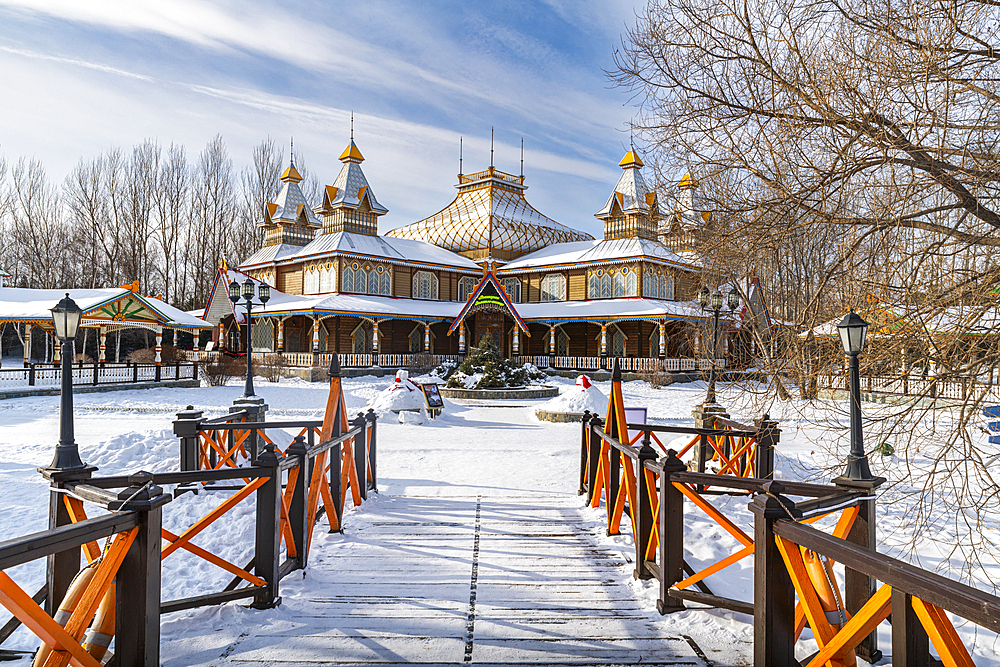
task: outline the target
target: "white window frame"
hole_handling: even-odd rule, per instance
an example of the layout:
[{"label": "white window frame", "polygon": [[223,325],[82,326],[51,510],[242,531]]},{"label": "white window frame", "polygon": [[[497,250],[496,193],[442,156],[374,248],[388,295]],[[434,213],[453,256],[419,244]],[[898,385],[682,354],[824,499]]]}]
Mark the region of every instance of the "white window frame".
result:
[{"label": "white window frame", "polygon": [[551,273],[544,276],[540,283],[540,301],[548,302],[555,301],[564,301],[566,298],[566,275],[559,273]]},{"label": "white window frame", "polygon": [[521,282],[519,278],[513,277],[503,278],[501,284],[507,295],[513,303],[521,303]]},{"label": "white window frame", "polygon": [[[437,300],[439,293],[439,283],[438,278],[433,272],[425,271],[418,271],[413,276],[413,289],[412,298],[419,299],[430,299]],[[427,289],[423,289],[426,285]]]}]

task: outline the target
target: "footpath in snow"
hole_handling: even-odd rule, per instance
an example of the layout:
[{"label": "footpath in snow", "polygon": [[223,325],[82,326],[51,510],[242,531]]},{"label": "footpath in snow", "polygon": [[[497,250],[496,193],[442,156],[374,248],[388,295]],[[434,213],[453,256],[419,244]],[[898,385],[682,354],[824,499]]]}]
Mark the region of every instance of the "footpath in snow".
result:
[{"label": "footpath in snow", "polygon": [[[320,521],[307,570],[281,581],[282,606],[257,612],[238,603],[168,614],[162,618],[164,665],[401,663],[415,661],[431,664],[464,662],[470,646],[472,663],[636,663],[704,664],[694,646],[714,665],[750,664],[752,651],[752,617],[719,609],[692,609],[662,617],[655,612],[656,583],[632,580],[631,535],[606,537],[601,510],[586,509],[577,493],[580,425],[539,422],[532,412],[542,401],[521,401],[507,407],[449,405],[443,417],[421,425],[400,424],[386,417],[379,421],[379,494],[345,513],[344,534],[328,534]],[[77,438],[84,461],[99,466],[101,475],[177,469],[178,444],[170,429],[175,412],[191,404],[213,416],[224,413],[240,390],[239,386],[195,389],[158,389],[77,396]],[[58,397],[0,400],[0,540],[45,529],[48,489],[35,468],[49,464],[58,434]],[[814,479],[830,475],[847,447],[816,427],[816,423],[846,421],[835,409],[798,405],[769,407],[783,428],[775,476]],[[624,384],[625,405],[647,406],[652,423],[690,423],[690,408],[703,397],[703,383],[654,389],[642,381]],[[164,600],[221,590],[231,576],[201,560],[179,552],[163,563]],[[256,386],[270,406],[269,419],[319,417],[326,400],[327,386],[293,381],[271,384],[261,380]],[[254,510],[252,500],[235,507],[227,524],[213,525],[194,541],[232,562],[247,562],[251,551]],[[685,513],[687,560],[697,570],[736,550],[736,541],[694,509]],[[880,549],[901,557],[910,507],[902,493],[893,491],[878,505]],[[182,530],[220,501],[211,494],[184,494],[165,507],[164,527]],[[752,600],[752,559],[745,559],[709,578],[710,585],[737,598]],[[348,408],[352,414],[386,387],[391,378],[345,379]],[[975,649],[977,665],[997,665],[995,636],[963,626],[958,631]],[[720,497],[712,501],[745,530],[753,524],[744,498]],[[25,590],[37,590],[43,580],[42,562],[16,567],[9,573]],[[946,561],[948,534],[921,543],[923,565]],[[759,416],[722,387],[724,401],[741,422]],[[32,651],[39,640],[22,628],[3,647]],[[878,461],[880,474],[894,475],[895,460]],[[889,635],[882,631],[879,645],[888,652]],[[553,382],[567,387],[574,381],[552,377]],[[802,657],[816,646],[801,642]],[[594,383],[607,395],[609,383]]]}]

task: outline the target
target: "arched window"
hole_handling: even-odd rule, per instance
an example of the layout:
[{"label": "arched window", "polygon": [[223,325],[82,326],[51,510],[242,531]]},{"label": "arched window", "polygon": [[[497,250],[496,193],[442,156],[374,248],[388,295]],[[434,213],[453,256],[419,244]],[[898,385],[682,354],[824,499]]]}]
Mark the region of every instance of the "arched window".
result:
[{"label": "arched window", "polygon": [[343,270],[342,283],[342,291],[348,293],[355,292],[355,275],[357,271],[358,265],[355,261],[355,263],[346,265]]},{"label": "arched window", "polygon": [[600,298],[601,285],[600,278],[597,272],[592,271],[589,276],[588,283],[588,299],[596,299]]},{"label": "arched window", "polygon": [[660,352],[660,338],[659,327],[655,326],[649,338],[649,343],[650,357],[654,358],[659,356]]},{"label": "arched window", "polygon": [[658,272],[652,269],[647,269],[644,274],[643,279],[643,296],[650,298],[660,298],[659,286],[660,280],[660,276]]},{"label": "arched window", "polygon": [[601,298],[612,298],[612,278],[610,274],[605,271],[599,270],[599,273],[601,281]]},{"label": "arched window", "polygon": [[625,297],[633,297],[637,296],[637,275],[634,269],[630,269],[629,267],[626,267],[621,270],[625,273]]},{"label": "arched window", "polygon": [[613,277],[613,298],[620,298],[625,296],[625,275],[620,271],[616,271]]},{"label": "arched window", "polygon": [[504,278],[502,281],[502,286],[508,297],[513,303],[519,303],[521,300],[521,281],[517,278]]},{"label": "arched window", "polygon": [[610,355],[617,357],[625,357],[625,350],[626,338],[623,332],[616,326],[612,328]]},{"label": "arched window", "polygon": [[675,298],[675,280],[673,275],[668,275],[661,283],[661,298],[667,300],[673,301]]},{"label": "arched window", "polygon": [[543,277],[540,287],[541,294],[540,301],[558,301],[565,300],[566,294],[566,280],[564,275],[560,274],[549,274]]},{"label": "arched window", "polygon": [[319,274],[319,293],[328,293],[336,291],[336,275],[331,262],[327,262],[324,264],[320,265],[318,272]]},{"label": "arched window", "polygon": [[352,350],[354,354],[370,354],[373,349],[373,331],[371,325],[366,322],[361,322],[352,332]]},{"label": "arched window", "polygon": [[318,267],[314,264],[303,267],[303,294],[317,294],[320,290],[320,277]]},{"label": "arched window", "polygon": [[467,301],[471,293],[474,289],[476,285],[476,279],[471,277],[462,277],[458,283],[458,296],[457,300],[463,302]]},{"label": "arched window", "polygon": [[379,266],[377,270],[380,272],[380,284],[378,293],[384,296],[392,296],[392,288],[391,269],[385,267]]},{"label": "arched window", "polygon": [[413,290],[412,294],[413,298],[426,299],[438,299],[438,278],[434,273],[425,271],[419,271],[414,274],[413,281]]}]

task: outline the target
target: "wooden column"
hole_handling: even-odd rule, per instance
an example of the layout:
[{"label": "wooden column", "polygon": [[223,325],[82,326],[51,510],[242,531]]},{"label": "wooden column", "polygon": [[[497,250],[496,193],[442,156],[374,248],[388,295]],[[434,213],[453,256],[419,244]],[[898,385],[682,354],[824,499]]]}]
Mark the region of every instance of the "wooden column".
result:
[{"label": "wooden column", "polygon": [[554,325],[550,325],[549,340],[549,355],[554,356],[556,352],[556,328]]},{"label": "wooden column", "polygon": [[515,322],[513,332],[512,347],[512,351],[513,355],[519,355],[519,324]]},{"label": "wooden column", "polygon": [[313,320],[312,329],[312,350],[314,354],[319,353],[319,328],[321,324],[320,320],[318,316],[314,316],[312,322]]},{"label": "wooden column", "polygon": [[379,333],[379,325],[378,321],[373,321],[372,343],[373,353],[378,355],[380,346]]},{"label": "wooden column", "polygon": [[99,330],[99,357],[98,361],[103,366],[106,362],[106,349],[107,327],[102,326]]},{"label": "wooden column", "polygon": [[284,354],[284,324],[286,318],[285,317],[278,318],[277,339],[277,354]]},{"label": "wooden column", "polygon": [[602,323],[601,326],[600,349],[600,356],[607,356],[607,325]]},{"label": "wooden column", "polygon": [[57,368],[61,366],[61,349],[62,345],[53,337],[53,353],[52,360],[53,366],[57,367]]},{"label": "wooden column", "polygon": [[[795,625],[795,592],[792,582],[775,541],[773,526],[776,521],[788,516],[775,498],[759,494],[749,506],[755,516],[754,533],[754,665],[773,667],[799,667],[794,655]],[[781,488],[776,482],[769,482],[765,488],[777,492]]]},{"label": "wooden column", "polygon": [[927,633],[912,607],[912,596],[894,587],[891,594],[892,630],[892,664],[897,665],[903,665],[907,667],[930,667],[929,641]]},{"label": "wooden column", "polygon": [[464,354],[466,351],[466,335],[465,331],[464,318],[459,325],[459,340],[458,338],[459,352],[460,354]]},{"label": "wooden column", "polygon": [[31,332],[32,334],[33,324],[25,324],[24,345],[24,357],[23,362],[25,368],[29,368],[30,364],[32,341]]},{"label": "wooden column", "polygon": [[665,326],[665,322],[660,322],[658,326],[659,326],[659,358],[666,358],[666,341]]},{"label": "wooden column", "polygon": [[157,367],[161,365],[162,340],[163,334],[161,326],[157,326],[154,330],[155,334],[155,348],[154,346],[155,357],[154,362]]},{"label": "wooden column", "polygon": [[429,323],[424,323],[424,352],[430,354],[430,342],[431,344],[430,335],[431,329]]},{"label": "wooden column", "polygon": [[670,477],[671,473],[686,471],[686,465],[678,458],[676,450],[668,449],[663,460],[664,470],[660,480],[660,512],[659,516],[660,562],[660,594],[657,603],[657,609],[661,615],[685,609],[684,603],[680,600],[669,596],[669,589],[684,578],[683,563],[683,543],[684,533],[683,510],[684,496],[672,483]]}]

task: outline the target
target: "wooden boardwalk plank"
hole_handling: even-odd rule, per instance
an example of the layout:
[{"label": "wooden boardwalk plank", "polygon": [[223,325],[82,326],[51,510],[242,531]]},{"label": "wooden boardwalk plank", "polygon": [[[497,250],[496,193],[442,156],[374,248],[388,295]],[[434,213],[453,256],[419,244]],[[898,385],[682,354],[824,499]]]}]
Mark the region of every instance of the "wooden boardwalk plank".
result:
[{"label": "wooden boardwalk plank", "polygon": [[249,632],[210,663],[214,665],[447,665],[466,664],[489,665],[706,665],[688,638],[668,635],[642,605],[621,576],[622,554],[597,543],[583,517],[579,498],[565,495],[511,497],[380,497],[364,507],[369,516],[345,535],[317,541],[305,580],[282,584],[284,603],[258,632]]}]

